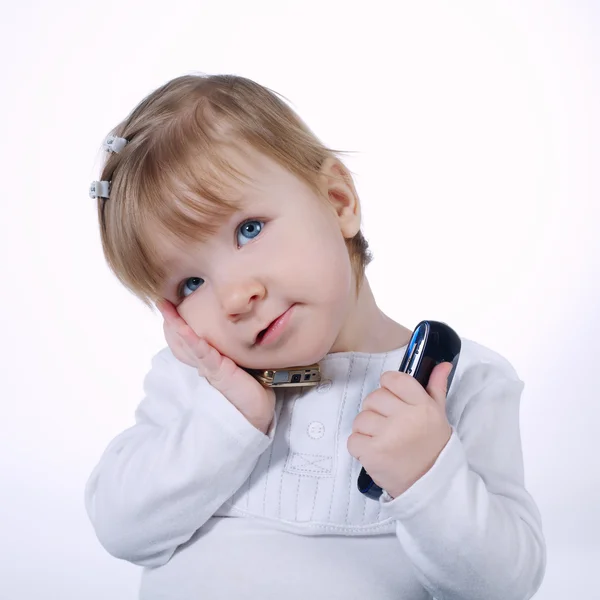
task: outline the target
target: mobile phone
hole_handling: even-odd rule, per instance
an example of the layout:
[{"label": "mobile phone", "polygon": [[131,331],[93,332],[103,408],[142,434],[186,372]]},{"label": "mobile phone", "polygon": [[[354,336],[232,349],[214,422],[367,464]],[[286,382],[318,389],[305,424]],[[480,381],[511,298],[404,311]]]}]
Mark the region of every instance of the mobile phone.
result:
[{"label": "mobile phone", "polygon": [[[457,366],[461,348],[461,339],[454,330],[444,323],[435,321],[421,321],[414,330],[398,371],[412,375],[424,387],[426,387],[433,369],[439,364],[445,362],[452,362],[452,368],[448,378],[448,384],[447,388],[449,391]],[[360,492],[373,499],[378,499],[383,492],[362,467],[357,481],[357,485]]]},{"label": "mobile phone", "polygon": [[315,363],[307,366],[301,366],[276,369],[244,369],[254,377],[265,387],[277,388],[282,387],[296,387],[315,386],[319,384],[321,380],[321,374],[319,364]]}]

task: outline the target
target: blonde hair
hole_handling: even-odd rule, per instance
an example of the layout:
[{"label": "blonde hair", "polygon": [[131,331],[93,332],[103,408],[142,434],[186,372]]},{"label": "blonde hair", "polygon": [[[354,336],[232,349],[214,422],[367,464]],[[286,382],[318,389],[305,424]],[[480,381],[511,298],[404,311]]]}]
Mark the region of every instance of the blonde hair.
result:
[{"label": "blonde hair", "polygon": [[[274,92],[246,78],[230,75],[187,75],[173,79],[147,96],[112,133],[129,141],[119,153],[109,153],[101,172],[101,180],[111,181],[110,200],[98,198],[98,213],[103,251],[108,264],[121,283],[148,306],[160,299],[159,291],[166,274],[153,239],[158,229],[177,243],[204,239],[216,232],[220,223],[238,210],[238,205],[227,192],[226,175],[239,182],[245,178],[223,155],[226,148],[240,143],[249,145],[269,157],[304,181],[318,194],[317,175],[325,159],[332,157],[339,161],[338,152],[325,147],[290,107]],[[366,240],[360,231],[353,238],[345,240],[356,279],[356,293],[360,289],[366,267],[372,259]]]}]

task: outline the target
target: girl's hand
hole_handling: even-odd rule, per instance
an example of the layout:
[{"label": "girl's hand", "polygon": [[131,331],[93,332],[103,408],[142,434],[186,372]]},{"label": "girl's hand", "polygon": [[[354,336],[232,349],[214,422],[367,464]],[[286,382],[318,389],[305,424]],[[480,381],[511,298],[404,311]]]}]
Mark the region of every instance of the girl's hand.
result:
[{"label": "girl's hand", "polygon": [[350,454],[360,461],[375,483],[395,499],[429,471],[452,436],[452,428],[447,419],[446,408],[447,380],[453,365],[446,362],[438,365],[433,370],[426,389],[415,379],[406,373],[395,371],[385,371],[380,378],[381,387],[368,394],[363,401],[362,409],[355,419],[347,445]]},{"label": "girl's hand", "polygon": [[178,313],[173,304],[165,300],[156,304],[164,319],[163,329],[167,343],[176,358],[182,362],[197,369],[199,375],[206,378],[210,384],[223,394],[245,417],[255,427],[266,434],[274,417],[275,393],[271,388],[265,388],[253,377],[237,365],[228,357],[221,354],[203,339],[198,337],[192,329]]}]

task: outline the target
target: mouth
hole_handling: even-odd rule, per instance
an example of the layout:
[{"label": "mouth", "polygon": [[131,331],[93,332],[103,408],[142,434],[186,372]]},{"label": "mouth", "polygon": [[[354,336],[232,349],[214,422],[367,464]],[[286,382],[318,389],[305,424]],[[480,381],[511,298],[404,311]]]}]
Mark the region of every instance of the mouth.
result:
[{"label": "mouth", "polygon": [[257,335],[254,342],[256,345],[260,344],[268,328],[261,330]]},{"label": "mouth", "polygon": [[263,345],[273,341],[282,333],[286,326],[292,309],[294,305],[293,305],[274,320],[264,329],[258,333],[255,339],[255,345]]}]

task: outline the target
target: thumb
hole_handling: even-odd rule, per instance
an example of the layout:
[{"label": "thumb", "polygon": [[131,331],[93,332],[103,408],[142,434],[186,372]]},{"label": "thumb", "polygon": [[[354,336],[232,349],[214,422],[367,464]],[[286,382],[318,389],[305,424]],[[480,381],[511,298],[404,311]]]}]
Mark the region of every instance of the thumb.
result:
[{"label": "thumb", "polygon": [[450,373],[452,369],[452,364],[448,362],[438,364],[433,370],[426,389],[428,393],[433,399],[435,402],[444,406],[446,398],[448,386],[447,384]]}]

